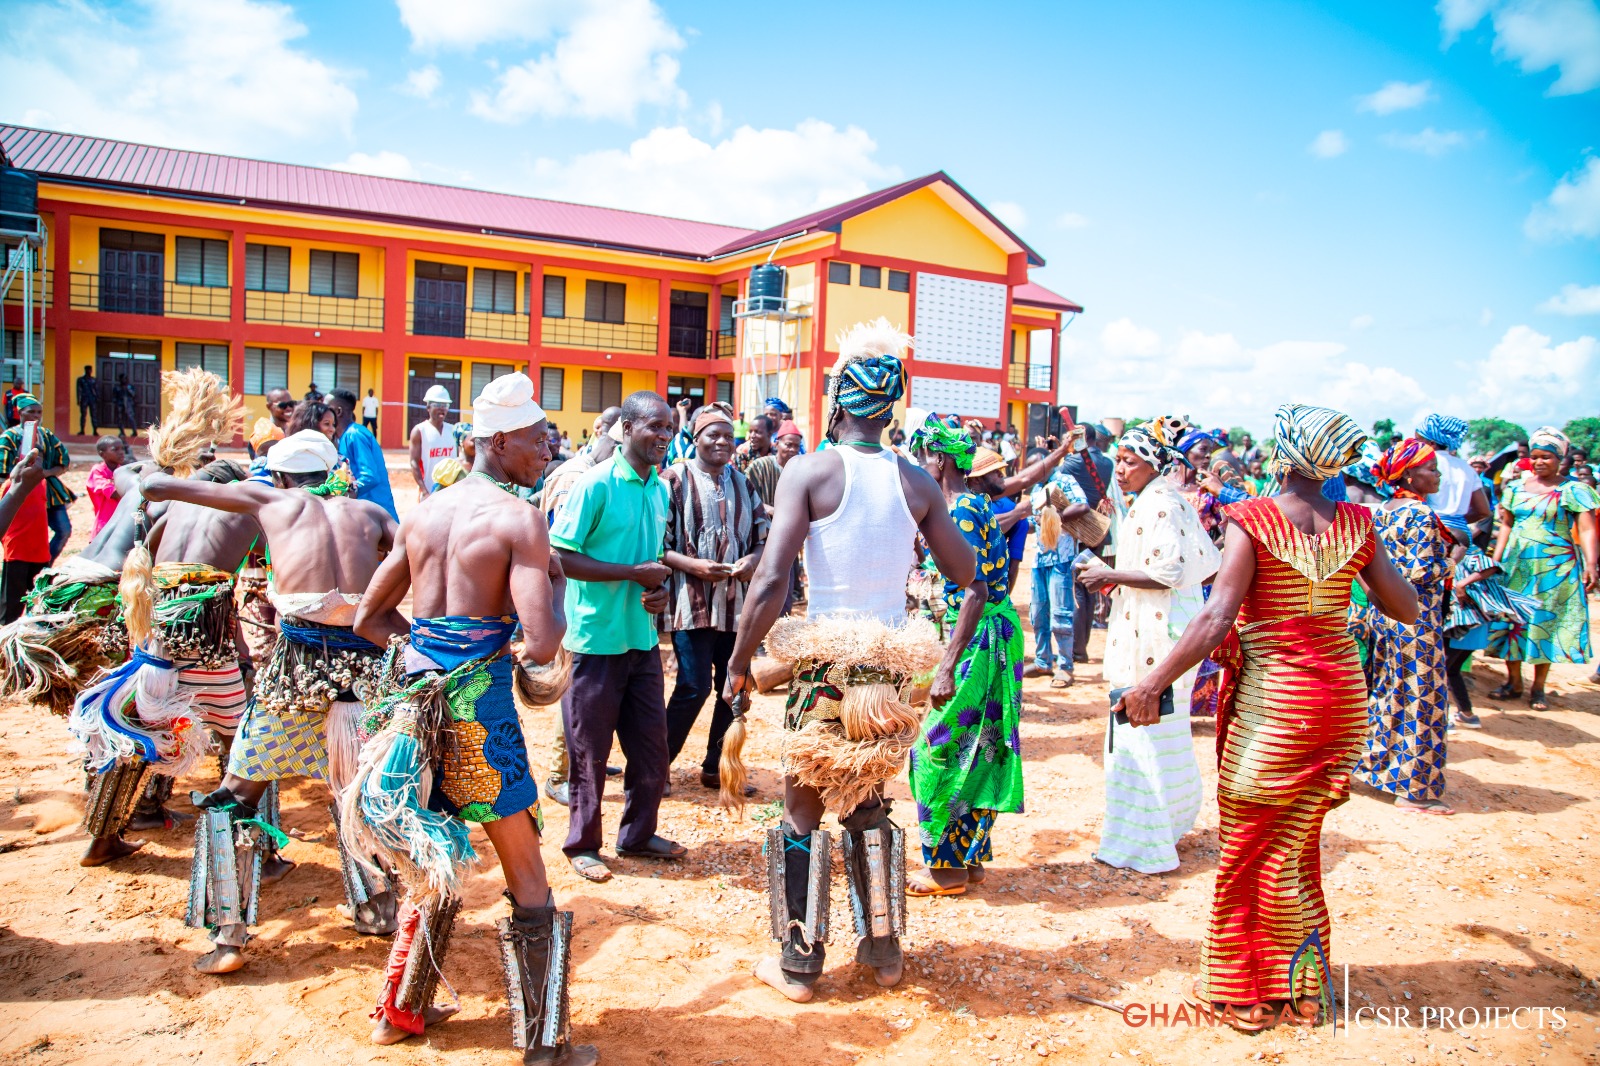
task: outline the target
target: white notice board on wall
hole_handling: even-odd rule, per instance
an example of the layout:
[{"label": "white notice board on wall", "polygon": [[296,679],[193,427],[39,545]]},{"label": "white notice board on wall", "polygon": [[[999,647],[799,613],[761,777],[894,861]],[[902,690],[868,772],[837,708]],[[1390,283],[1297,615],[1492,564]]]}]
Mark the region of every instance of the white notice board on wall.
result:
[{"label": "white notice board on wall", "polygon": [[911,407],[941,414],[955,414],[991,420],[1000,416],[1001,392],[999,383],[962,380],[914,375],[911,382]]},{"label": "white notice board on wall", "polygon": [[916,284],[914,357],[919,361],[933,361],[998,370],[1002,368],[1005,352],[1005,323],[1006,285],[919,272]]}]

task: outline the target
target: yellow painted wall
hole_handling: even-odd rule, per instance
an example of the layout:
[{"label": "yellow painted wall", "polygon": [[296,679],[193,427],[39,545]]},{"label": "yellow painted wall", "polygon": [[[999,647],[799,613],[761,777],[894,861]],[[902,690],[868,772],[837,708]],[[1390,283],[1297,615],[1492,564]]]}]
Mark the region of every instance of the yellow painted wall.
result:
[{"label": "yellow painted wall", "polygon": [[[910,323],[910,294],[891,291],[885,288],[863,288],[856,284],[846,285],[829,283],[824,330],[824,343],[826,351],[837,352],[839,334],[857,323],[882,316],[904,330]],[[851,275],[853,282],[860,275],[858,270]]]},{"label": "yellow painted wall", "polygon": [[[545,369],[559,369],[563,370],[562,405],[554,408],[547,402],[549,398],[539,391],[539,403],[547,411],[550,420],[569,432],[581,435],[581,429],[590,426],[598,412],[582,410],[582,374],[585,369],[600,370],[605,368],[583,367],[542,362],[540,372],[533,375],[536,388],[542,384],[541,372]],[[621,395],[624,399],[633,392],[655,389],[656,379],[654,371],[647,370],[619,369],[622,376]]]},{"label": "yellow painted wall", "polygon": [[965,219],[929,188],[923,188],[843,223],[841,234],[842,259],[854,251],[913,260],[971,270],[1003,274],[1007,271],[1007,252]]}]

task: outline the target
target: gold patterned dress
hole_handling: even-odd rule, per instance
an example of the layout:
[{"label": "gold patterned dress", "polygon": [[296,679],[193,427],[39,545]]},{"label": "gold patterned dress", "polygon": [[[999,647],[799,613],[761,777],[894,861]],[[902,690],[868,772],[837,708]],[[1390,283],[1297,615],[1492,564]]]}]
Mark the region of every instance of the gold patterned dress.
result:
[{"label": "gold patterned dress", "polygon": [[1271,496],[1232,505],[1225,511],[1254,541],[1257,567],[1234,630],[1214,655],[1225,673],[1218,719],[1220,854],[1210,924],[1203,954],[1203,979],[1210,1002],[1240,1005],[1324,994],[1331,927],[1321,885],[1319,835],[1327,812],[1348,799],[1351,771],[1364,742],[1368,687],[1346,622],[1352,581],[1377,551],[1372,516],[1364,507],[1340,503],[1330,527],[1313,537],[1291,525]]}]

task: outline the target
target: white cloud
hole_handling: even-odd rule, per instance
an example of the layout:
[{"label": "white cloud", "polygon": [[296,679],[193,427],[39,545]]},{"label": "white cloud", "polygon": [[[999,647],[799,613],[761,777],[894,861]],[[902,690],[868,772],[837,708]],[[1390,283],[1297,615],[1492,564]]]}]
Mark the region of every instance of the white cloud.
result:
[{"label": "white cloud", "polygon": [[136,15],[123,22],[107,5],[89,0],[57,0],[10,8],[0,26],[0,55],[6,56],[6,111],[26,124],[191,149],[264,155],[277,145],[349,130],[359,104],[348,74],[291,45],[308,32],[287,5],[263,0],[148,0]]},{"label": "white cloud", "polygon": [[1137,359],[1153,357],[1161,351],[1161,341],[1159,335],[1153,330],[1136,325],[1131,319],[1124,317],[1107,324],[1101,331],[1100,340],[1106,353],[1116,359]]},{"label": "white cloud", "polygon": [[399,87],[399,91],[407,95],[423,99],[430,99],[442,84],[442,75],[438,67],[431,65],[409,71],[403,84]]},{"label": "white cloud", "polygon": [[413,179],[418,177],[417,169],[405,155],[389,150],[383,150],[373,154],[354,152],[343,162],[332,164],[332,169],[382,177]]},{"label": "white cloud", "polygon": [[1318,134],[1308,147],[1308,152],[1319,158],[1333,158],[1343,154],[1349,149],[1349,142],[1341,130],[1325,130]]},{"label": "white cloud", "polygon": [[1386,133],[1383,138],[1384,142],[1392,147],[1437,157],[1451,150],[1464,146],[1482,134],[1471,135],[1455,130],[1439,131],[1430,126],[1414,134]]},{"label": "white cloud", "polygon": [[1019,230],[1026,226],[1028,216],[1026,210],[1019,204],[1009,201],[993,201],[988,206],[992,213],[1007,226],[1015,230]]},{"label": "white cloud", "polygon": [[1539,305],[1537,311],[1572,316],[1600,315],[1600,284],[1585,287],[1570,283],[1563,286],[1559,294],[1550,298]]},{"label": "white cloud", "polygon": [[673,54],[685,47],[685,41],[652,0],[588,0],[548,53],[506,68],[497,78],[494,93],[474,92],[471,113],[495,122],[516,123],[538,115],[631,120],[639,105],[687,106],[687,96],[677,85],[679,63]]},{"label": "white cloud", "polygon": [[1061,229],[1077,229],[1087,227],[1091,221],[1083,214],[1077,212],[1067,211],[1057,217],[1056,224]]},{"label": "white cloud", "polygon": [[1468,393],[1451,399],[1450,406],[1465,417],[1498,416],[1531,425],[1545,423],[1561,424],[1566,419],[1600,409],[1600,340],[1588,335],[1555,345],[1551,338],[1524,324],[1510,327],[1484,360],[1474,366]]},{"label": "white cloud", "polygon": [[876,160],[877,143],[863,130],[854,126],[838,129],[826,122],[808,118],[791,130],[742,126],[715,144],[698,139],[684,126],[656,128],[624,149],[608,149],[583,154],[565,163],[542,158],[534,166],[533,194],[653,213],[762,227],[858,196],[900,178],[899,171]]},{"label": "white cloud", "polygon": [[1412,83],[1390,81],[1373,93],[1358,98],[1357,109],[1381,115],[1385,115],[1418,107],[1432,98],[1431,81]]},{"label": "white cloud", "polygon": [[1465,31],[1476,27],[1486,15],[1491,17],[1494,33],[1493,50],[1499,59],[1517,61],[1523,73],[1530,74],[1556,68],[1559,74],[1546,93],[1555,96],[1587,92],[1600,84],[1600,6],[1593,0],[1441,0],[1436,4],[1447,49]]},{"label": "white cloud", "polygon": [[1352,318],[1348,324],[1348,328],[1353,331],[1363,331],[1372,327],[1375,323],[1374,315],[1368,314],[1362,314]]},{"label": "white cloud", "polygon": [[1584,166],[1562,178],[1543,204],[1536,205],[1524,223],[1524,230],[1530,237],[1543,240],[1573,237],[1600,237],[1600,157],[1591,157]]},{"label": "white cloud", "polygon": [[562,13],[570,4],[557,0],[451,0],[447,4],[435,0],[396,0],[401,21],[411,35],[413,46],[419,49],[449,48],[468,49],[487,43],[518,43],[543,39],[559,21]]}]

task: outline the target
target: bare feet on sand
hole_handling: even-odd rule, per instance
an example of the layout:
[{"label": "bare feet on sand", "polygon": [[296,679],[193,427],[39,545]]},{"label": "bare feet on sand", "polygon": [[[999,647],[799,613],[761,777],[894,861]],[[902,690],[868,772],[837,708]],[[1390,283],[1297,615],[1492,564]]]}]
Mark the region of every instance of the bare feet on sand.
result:
[{"label": "bare feet on sand", "polygon": [[95,867],[135,853],[144,846],[144,841],[127,841],[117,837],[94,838],[79,862],[82,867]]},{"label": "bare feet on sand", "polygon": [[203,973],[218,975],[235,972],[243,967],[246,961],[241,949],[237,947],[219,945],[194,963],[194,968]]},{"label": "bare feet on sand", "polygon": [[892,965],[874,968],[875,981],[880,987],[887,988],[893,987],[899,983],[903,975],[903,962],[897,962]]},{"label": "bare feet on sand", "polygon": [[297,864],[274,853],[273,855],[262,863],[261,874],[261,885],[269,885],[281,880],[294,870]]},{"label": "bare feet on sand", "polygon": [[[393,1025],[386,1019],[380,1019],[369,1038],[372,1043],[380,1045],[391,1045],[414,1035],[408,1031]],[[428,1006],[423,1013],[425,1027],[439,1023],[458,1012],[459,1006]]]},{"label": "bare feet on sand", "polygon": [[780,959],[776,956],[769,956],[758,963],[754,970],[754,975],[757,979],[779,991],[792,1001],[799,1003],[809,1002],[813,997],[813,990],[811,986],[790,980],[781,968]]}]

